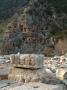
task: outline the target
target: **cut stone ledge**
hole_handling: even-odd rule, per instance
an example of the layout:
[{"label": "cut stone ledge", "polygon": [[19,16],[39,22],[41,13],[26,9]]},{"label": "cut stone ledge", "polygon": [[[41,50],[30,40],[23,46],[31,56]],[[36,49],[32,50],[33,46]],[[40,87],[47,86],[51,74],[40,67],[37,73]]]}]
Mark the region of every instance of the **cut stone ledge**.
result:
[{"label": "cut stone ledge", "polygon": [[10,59],[11,63],[14,67],[25,68],[29,68],[36,69],[44,67],[43,66],[44,55],[40,54],[23,54],[19,55],[11,55]]}]

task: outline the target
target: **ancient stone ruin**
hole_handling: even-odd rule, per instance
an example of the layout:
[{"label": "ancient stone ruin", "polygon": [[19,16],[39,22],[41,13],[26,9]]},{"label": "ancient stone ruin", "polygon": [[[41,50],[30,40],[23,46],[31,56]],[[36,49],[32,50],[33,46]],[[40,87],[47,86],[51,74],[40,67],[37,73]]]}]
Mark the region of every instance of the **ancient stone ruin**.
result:
[{"label": "ancient stone ruin", "polygon": [[11,61],[12,66],[13,66],[8,78],[11,80],[16,80],[16,81],[25,83],[32,82],[42,82],[43,76],[43,65],[44,55],[32,54],[22,54],[24,55],[20,54],[16,54],[18,55],[11,55],[11,59],[10,57]]}]

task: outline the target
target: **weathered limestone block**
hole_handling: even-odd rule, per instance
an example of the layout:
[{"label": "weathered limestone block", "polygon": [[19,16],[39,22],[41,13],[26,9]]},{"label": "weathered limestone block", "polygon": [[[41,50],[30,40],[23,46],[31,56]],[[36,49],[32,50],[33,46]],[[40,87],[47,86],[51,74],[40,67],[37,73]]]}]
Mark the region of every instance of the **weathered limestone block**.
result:
[{"label": "weathered limestone block", "polygon": [[28,68],[32,68],[30,69],[34,68],[35,69],[42,68],[43,66],[44,55],[40,54],[41,55],[37,54],[23,54],[19,55],[17,54],[11,57],[11,61],[15,68],[16,67]]},{"label": "weathered limestone block", "polygon": [[30,82],[42,82],[44,75],[45,71],[43,74],[43,65],[44,55],[40,54],[15,54],[17,55],[12,55],[10,59],[12,64],[13,64],[13,67],[8,77],[10,80],[16,80],[17,82],[21,82],[25,83]]},{"label": "weathered limestone block", "polygon": [[43,73],[43,70],[41,69],[34,70],[36,69],[33,70],[29,69],[15,68],[13,68],[8,77],[9,80],[17,80],[15,81],[24,83],[33,82],[42,82],[43,78],[43,74],[42,76]]},{"label": "weathered limestone block", "polygon": [[24,59],[24,64],[20,67],[31,68],[42,68],[43,65],[44,55],[32,54],[28,54],[24,55],[21,55],[20,58],[20,62],[21,60],[20,65],[22,61],[23,62]]}]

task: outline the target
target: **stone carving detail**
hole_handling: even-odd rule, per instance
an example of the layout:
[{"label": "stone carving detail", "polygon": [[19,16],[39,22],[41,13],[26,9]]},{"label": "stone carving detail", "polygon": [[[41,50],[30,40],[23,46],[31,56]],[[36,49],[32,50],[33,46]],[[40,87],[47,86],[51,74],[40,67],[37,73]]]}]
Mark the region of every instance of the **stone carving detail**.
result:
[{"label": "stone carving detail", "polygon": [[19,67],[30,68],[42,68],[43,64],[44,55],[32,54],[25,54],[21,55],[11,55],[10,60],[11,58],[11,62],[15,67]]},{"label": "stone carving detail", "polygon": [[41,82],[44,74],[43,73],[43,65],[44,55],[39,54],[41,55],[37,54],[18,54],[14,55],[14,54],[10,56],[10,61],[13,66],[13,67],[8,77],[10,81],[11,80],[16,80],[16,81],[25,83],[32,82]]}]

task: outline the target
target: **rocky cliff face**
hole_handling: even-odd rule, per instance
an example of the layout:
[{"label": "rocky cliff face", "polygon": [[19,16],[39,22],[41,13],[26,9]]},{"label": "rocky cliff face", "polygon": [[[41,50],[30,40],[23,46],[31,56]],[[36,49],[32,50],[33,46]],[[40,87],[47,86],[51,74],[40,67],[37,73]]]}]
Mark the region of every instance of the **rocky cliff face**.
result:
[{"label": "rocky cliff face", "polygon": [[[46,55],[54,55],[55,53],[55,48],[56,40],[57,42],[58,38],[65,37],[67,36],[66,31],[67,25],[66,21],[67,23],[67,15],[63,12],[60,10],[60,11],[58,14],[55,7],[50,4],[52,3],[50,3],[46,0],[30,0],[29,3],[22,8],[18,13],[14,15],[13,20],[8,25],[7,29],[8,29],[5,33],[4,37],[5,39],[1,48],[1,53],[7,54],[11,53],[15,53],[19,52],[24,53],[44,53]],[[64,31],[65,29],[65,33]],[[60,34],[61,32],[61,36]]]},{"label": "rocky cliff face", "polygon": [[12,17],[17,10],[17,9],[22,7],[23,6],[27,3],[27,0],[0,0],[0,20],[4,20],[9,18]]}]

